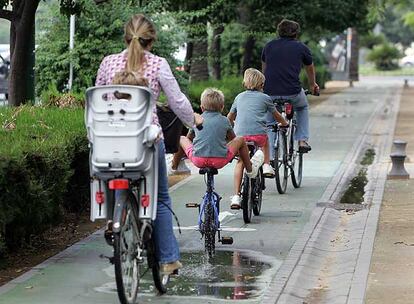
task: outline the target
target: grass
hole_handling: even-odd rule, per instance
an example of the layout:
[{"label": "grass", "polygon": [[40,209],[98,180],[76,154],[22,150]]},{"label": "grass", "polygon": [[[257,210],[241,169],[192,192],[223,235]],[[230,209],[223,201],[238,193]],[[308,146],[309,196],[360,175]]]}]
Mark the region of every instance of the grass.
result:
[{"label": "grass", "polygon": [[377,70],[374,66],[370,65],[366,64],[368,65],[360,65],[359,70],[359,74],[363,76],[414,76],[414,67],[406,67],[400,68],[396,70],[387,71],[383,71]]}]

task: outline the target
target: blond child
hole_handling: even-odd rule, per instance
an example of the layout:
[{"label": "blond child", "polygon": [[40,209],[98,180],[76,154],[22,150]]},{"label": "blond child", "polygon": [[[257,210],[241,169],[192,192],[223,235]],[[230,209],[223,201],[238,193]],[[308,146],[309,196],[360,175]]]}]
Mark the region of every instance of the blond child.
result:
[{"label": "blond child", "polygon": [[248,176],[252,178],[257,176],[258,170],[263,163],[263,152],[259,150],[250,160],[248,148],[243,137],[236,137],[232,127],[228,119],[221,114],[224,107],[224,96],[221,91],[213,88],[206,88],[201,95],[201,102],[202,116],[204,119],[202,130],[194,129],[190,130],[187,137],[181,136],[180,141],[180,149],[174,156],[171,169],[176,170],[180,160],[185,153],[195,166],[199,168],[207,167],[219,169],[223,167],[231,161],[239,153],[241,161],[246,169]]},{"label": "blond child", "polygon": [[[264,151],[264,158],[263,173],[265,177],[274,177],[274,169],[270,166],[269,147],[269,143],[266,131],[266,115],[269,111],[282,126],[286,126],[288,123],[277,110],[270,97],[263,93],[265,78],[263,74],[256,69],[250,68],[244,72],[243,86],[247,89],[236,97],[228,115],[227,116],[230,121],[235,127],[235,132],[237,136],[242,136],[247,141],[253,142]],[[231,205],[233,209],[239,208],[241,200],[240,193],[240,188],[243,172],[243,162],[238,162],[235,167],[234,184],[234,195],[231,199]]]}]

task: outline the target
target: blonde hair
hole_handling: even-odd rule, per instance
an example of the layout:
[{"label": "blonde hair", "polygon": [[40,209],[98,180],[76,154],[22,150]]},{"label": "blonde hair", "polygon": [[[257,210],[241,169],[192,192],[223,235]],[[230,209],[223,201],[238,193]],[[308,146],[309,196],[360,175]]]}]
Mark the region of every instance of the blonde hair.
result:
[{"label": "blonde hair", "polygon": [[215,88],[207,88],[202,92],[201,96],[200,101],[201,99],[201,105],[204,110],[210,111],[221,112],[224,106],[224,96],[223,92]]},{"label": "blonde hair", "polygon": [[244,73],[243,85],[246,89],[251,90],[262,90],[265,81],[265,77],[259,70],[252,68],[248,68]]},{"label": "blonde hair", "polygon": [[156,30],[154,25],[151,20],[142,14],[136,14],[125,24],[124,33],[124,38],[128,46],[128,54],[126,68],[129,71],[139,71],[142,67],[145,59],[144,56],[144,51],[153,43],[156,38]]},{"label": "blonde hair", "polygon": [[147,79],[139,74],[129,71],[122,71],[117,73],[116,73],[112,81],[112,84],[135,85],[138,86],[143,86],[148,87],[149,83]]}]

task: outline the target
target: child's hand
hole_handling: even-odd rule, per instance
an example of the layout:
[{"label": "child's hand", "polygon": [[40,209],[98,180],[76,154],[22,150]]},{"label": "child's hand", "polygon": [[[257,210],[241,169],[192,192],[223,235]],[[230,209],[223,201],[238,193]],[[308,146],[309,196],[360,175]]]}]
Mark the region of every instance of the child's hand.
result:
[{"label": "child's hand", "polygon": [[202,125],[204,121],[203,117],[199,114],[198,113],[194,113],[194,123],[197,127],[198,126]]},{"label": "child's hand", "polygon": [[289,124],[286,120],[282,120],[284,121],[278,124],[282,127],[288,127],[289,125]]}]

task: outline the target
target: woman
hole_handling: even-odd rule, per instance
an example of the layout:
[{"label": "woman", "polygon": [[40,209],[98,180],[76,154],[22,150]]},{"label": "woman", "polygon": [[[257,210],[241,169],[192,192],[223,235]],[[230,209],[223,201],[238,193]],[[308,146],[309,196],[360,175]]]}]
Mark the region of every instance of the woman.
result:
[{"label": "woman", "polygon": [[[169,65],[165,59],[150,53],[153,44],[156,38],[156,30],[154,24],[145,16],[141,14],[136,14],[125,24],[124,38],[127,45],[127,49],[120,53],[110,55],[104,58],[99,68],[96,81],[96,85],[111,85],[115,74],[124,70],[134,72],[140,74],[147,79],[155,100],[158,100],[161,88],[167,97],[169,106],[172,110],[184,124],[190,127],[201,124],[202,120],[201,115],[195,114],[189,101],[181,91],[176,80],[173,75]],[[180,256],[177,241],[173,233],[172,216],[170,211],[167,206],[171,206],[171,200],[168,193],[168,183],[165,158],[165,147],[162,139],[159,143],[159,176],[157,217],[155,221],[154,234],[155,241],[157,245],[157,253],[161,266],[162,273],[171,273],[183,266],[179,261]],[[154,103],[153,116],[154,123],[158,124],[158,118],[156,114],[156,107]]]}]

